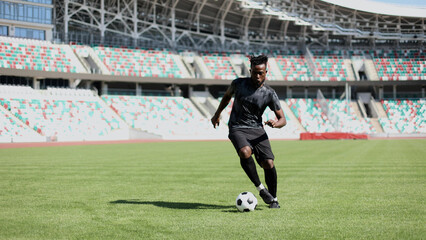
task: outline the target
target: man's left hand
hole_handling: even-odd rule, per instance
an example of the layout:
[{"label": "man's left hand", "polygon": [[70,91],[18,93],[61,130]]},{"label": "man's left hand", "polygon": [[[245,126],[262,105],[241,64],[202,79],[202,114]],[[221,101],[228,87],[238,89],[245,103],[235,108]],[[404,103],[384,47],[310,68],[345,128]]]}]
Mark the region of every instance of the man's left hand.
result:
[{"label": "man's left hand", "polygon": [[277,120],[270,119],[270,120],[264,122],[264,124],[270,126],[272,128],[274,128],[276,123],[277,123]]}]

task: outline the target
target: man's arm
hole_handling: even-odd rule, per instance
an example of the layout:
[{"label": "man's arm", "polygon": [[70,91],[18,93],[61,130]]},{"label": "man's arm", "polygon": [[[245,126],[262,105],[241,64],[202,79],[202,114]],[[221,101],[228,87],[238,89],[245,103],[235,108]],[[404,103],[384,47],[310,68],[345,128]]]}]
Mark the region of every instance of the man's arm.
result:
[{"label": "man's arm", "polygon": [[219,105],[214,115],[211,119],[212,125],[213,123],[213,127],[216,128],[216,126],[219,126],[220,120],[220,115],[221,113],[226,107],[229,103],[234,93],[234,87],[232,83],[228,88]]},{"label": "man's arm", "polygon": [[285,126],[287,124],[285,116],[283,111],[282,108],[278,110],[275,110],[274,112],[277,118],[277,120],[273,119],[271,119],[265,122],[265,124],[273,128],[281,128]]}]

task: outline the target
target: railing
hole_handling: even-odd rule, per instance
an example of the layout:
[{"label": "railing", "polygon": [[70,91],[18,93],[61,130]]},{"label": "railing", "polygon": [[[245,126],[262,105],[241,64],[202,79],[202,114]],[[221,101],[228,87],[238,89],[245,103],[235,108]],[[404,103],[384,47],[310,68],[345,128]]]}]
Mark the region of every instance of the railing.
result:
[{"label": "railing", "polygon": [[[110,95],[124,95],[135,96],[137,95],[136,90],[137,89],[122,89],[108,88],[107,94]],[[140,96],[172,96],[172,94],[170,91],[160,90],[143,90],[142,88]]]},{"label": "railing", "polygon": [[338,117],[332,110],[332,109],[327,102],[320,89],[318,89],[317,92],[317,99],[320,105],[321,109],[327,116],[330,122],[334,128],[338,131],[340,130],[339,124],[338,121]]},{"label": "railing", "polygon": [[314,80],[318,78],[319,77],[317,73],[316,68],[314,63],[314,59],[312,54],[308,48],[306,46],[305,48],[305,54],[308,66],[310,69],[312,75],[314,79]]}]

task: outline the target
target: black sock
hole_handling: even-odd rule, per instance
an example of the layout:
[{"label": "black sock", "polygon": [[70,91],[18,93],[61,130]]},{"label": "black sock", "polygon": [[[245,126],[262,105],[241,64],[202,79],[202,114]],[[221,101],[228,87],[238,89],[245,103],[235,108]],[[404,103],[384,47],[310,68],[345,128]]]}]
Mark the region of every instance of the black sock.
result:
[{"label": "black sock", "polygon": [[277,197],[277,175],[275,165],[273,168],[269,169],[264,169],[265,177],[265,181],[268,187],[268,189],[272,196],[275,198]]},{"label": "black sock", "polygon": [[240,158],[240,163],[245,172],[252,182],[256,187],[260,185],[261,183],[257,172],[255,163],[252,157],[250,155],[250,157],[246,159]]}]

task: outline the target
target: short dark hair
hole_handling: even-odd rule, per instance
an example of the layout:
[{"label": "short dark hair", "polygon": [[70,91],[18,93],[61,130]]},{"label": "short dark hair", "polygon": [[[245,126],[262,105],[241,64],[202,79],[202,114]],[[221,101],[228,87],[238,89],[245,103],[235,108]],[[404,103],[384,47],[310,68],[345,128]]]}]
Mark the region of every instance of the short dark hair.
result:
[{"label": "short dark hair", "polygon": [[263,55],[255,56],[254,55],[250,56],[250,59],[251,67],[258,65],[264,64],[267,65],[268,59],[268,57],[267,56],[262,54]]}]

